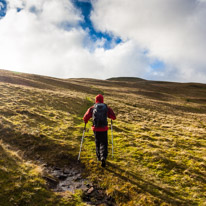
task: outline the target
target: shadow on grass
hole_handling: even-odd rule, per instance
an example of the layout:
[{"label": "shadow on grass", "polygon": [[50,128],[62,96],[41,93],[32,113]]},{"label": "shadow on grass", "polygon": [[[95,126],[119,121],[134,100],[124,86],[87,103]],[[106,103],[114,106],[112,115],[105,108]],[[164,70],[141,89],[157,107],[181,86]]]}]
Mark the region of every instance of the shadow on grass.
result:
[{"label": "shadow on grass", "polygon": [[10,128],[0,128],[0,139],[1,139],[6,143],[10,145],[16,149],[22,151],[24,154],[24,156],[32,160],[37,160],[43,162],[45,162],[50,165],[65,165],[74,163],[76,158],[77,153],[79,144],[78,140],[71,145],[62,143],[62,142],[55,139],[49,138],[45,135],[41,135],[37,136],[25,133],[25,134],[15,131]]},{"label": "shadow on grass", "polygon": [[17,154],[13,153],[13,151],[9,149],[4,147],[0,144],[1,167],[7,169],[1,169],[0,172],[1,187],[0,194],[0,206],[5,206],[20,205],[18,206],[28,205],[32,206],[37,205],[41,206],[46,205],[58,205],[59,200],[60,198],[56,196],[56,194],[49,190],[47,190],[47,187],[40,177],[38,171],[35,170],[35,166],[29,163],[24,162]]},{"label": "shadow on grass", "polygon": [[[135,190],[138,194],[139,193],[139,189],[137,188],[140,188],[142,191],[147,192],[153,196],[169,204],[176,205],[196,205],[198,204],[190,200],[186,200],[179,197],[178,192],[179,191],[171,190],[172,189],[169,190],[161,187],[149,181],[147,181],[139,177],[135,174],[124,170],[109,162],[107,164],[106,170],[112,173],[124,181],[129,182],[137,187]],[[127,174],[129,176],[128,177],[121,175],[123,174]]]}]

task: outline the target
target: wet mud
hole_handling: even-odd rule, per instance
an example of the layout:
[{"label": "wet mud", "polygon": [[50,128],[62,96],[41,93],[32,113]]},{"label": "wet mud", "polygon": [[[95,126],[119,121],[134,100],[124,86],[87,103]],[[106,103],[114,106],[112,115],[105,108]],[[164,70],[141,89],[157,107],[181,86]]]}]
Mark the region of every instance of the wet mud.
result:
[{"label": "wet mud", "polygon": [[100,188],[96,185],[91,182],[87,179],[82,176],[82,172],[83,172],[82,168],[79,168],[75,166],[73,167],[65,168],[51,167],[46,169],[46,173],[49,174],[44,176],[50,189],[51,189],[56,192],[62,192],[69,191],[73,193],[78,189],[83,191],[83,195],[82,197],[83,201],[87,203],[89,205],[100,206],[114,206],[116,205],[114,199],[106,194],[104,189]]}]

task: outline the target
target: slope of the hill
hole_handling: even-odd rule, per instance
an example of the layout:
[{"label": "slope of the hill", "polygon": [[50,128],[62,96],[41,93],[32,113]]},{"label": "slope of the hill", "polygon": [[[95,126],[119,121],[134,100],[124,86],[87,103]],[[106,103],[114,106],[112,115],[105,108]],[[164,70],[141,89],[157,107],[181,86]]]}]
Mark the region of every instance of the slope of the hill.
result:
[{"label": "slope of the hill", "polygon": [[[117,119],[114,123],[114,160],[111,156],[111,142],[109,148],[110,153],[106,169],[102,169],[95,159],[95,145],[92,132],[90,128],[91,122],[89,124],[82,150],[80,167],[84,169],[84,176],[98,186],[105,189],[106,194],[113,197],[117,205],[205,205],[206,167],[205,163],[206,111],[206,85],[194,83],[180,83],[148,81],[137,78],[114,78],[107,80],[85,79],[60,79],[36,75],[24,74],[0,70],[0,136],[1,140],[0,151],[1,158],[0,179],[4,189],[0,191],[1,205],[18,205],[22,202],[28,205],[68,205],[84,205],[82,192],[78,191],[74,194],[67,192],[56,193],[48,188],[43,178],[44,168],[54,166],[62,168],[76,164],[83,127],[82,117],[87,108],[93,104],[94,97],[99,93],[104,94],[105,102],[112,107],[117,115]],[[17,155],[14,151],[18,151]]]}]

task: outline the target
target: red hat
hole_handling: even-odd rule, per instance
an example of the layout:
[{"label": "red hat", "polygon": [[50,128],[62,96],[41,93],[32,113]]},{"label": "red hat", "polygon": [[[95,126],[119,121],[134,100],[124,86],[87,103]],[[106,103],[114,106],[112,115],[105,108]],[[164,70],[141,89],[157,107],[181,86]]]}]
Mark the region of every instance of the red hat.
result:
[{"label": "red hat", "polygon": [[99,94],[98,94],[95,99],[95,102],[98,103],[103,103],[104,102],[104,98],[103,95]]}]

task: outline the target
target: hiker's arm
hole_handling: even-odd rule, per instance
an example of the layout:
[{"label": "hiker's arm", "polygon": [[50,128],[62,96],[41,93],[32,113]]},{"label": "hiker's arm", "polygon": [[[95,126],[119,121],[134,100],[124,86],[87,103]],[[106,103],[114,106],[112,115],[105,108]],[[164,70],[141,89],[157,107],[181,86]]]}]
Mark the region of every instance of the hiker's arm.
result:
[{"label": "hiker's arm", "polygon": [[84,122],[87,123],[92,116],[92,107],[90,107],[85,114],[83,118]]},{"label": "hiker's arm", "polygon": [[111,108],[109,106],[108,109],[108,118],[112,119],[113,120],[117,119],[116,118],[115,114]]}]

